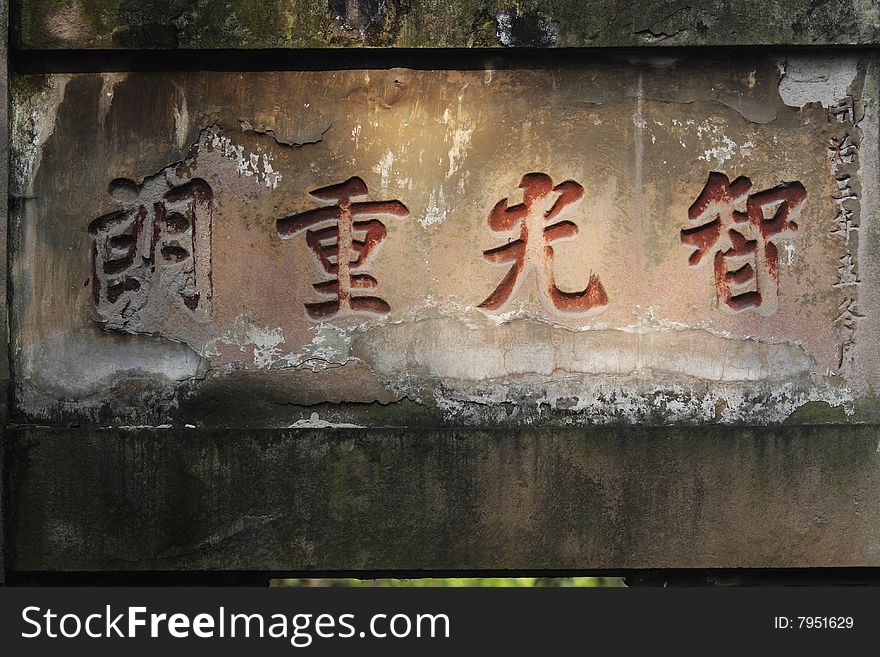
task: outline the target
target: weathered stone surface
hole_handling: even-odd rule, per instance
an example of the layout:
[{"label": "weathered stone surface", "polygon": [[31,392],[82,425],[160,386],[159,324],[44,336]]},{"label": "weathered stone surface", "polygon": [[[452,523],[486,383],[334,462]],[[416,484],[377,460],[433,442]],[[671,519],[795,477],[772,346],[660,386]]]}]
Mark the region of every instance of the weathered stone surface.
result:
[{"label": "weathered stone surface", "polygon": [[[744,56],[735,64],[720,60],[596,58],[559,70],[411,71],[58,75],[17,79],[14,183],[25,202],[16,221],[14,343],[17,410],[29,420],[155,424],[279,426],[337,423],[370,426],[639,423],[757,423],[873,420],[880,365],[875,342],[878,320],[876,98],[867,57],[839,55]],[[703,208],[697,200],[713,193],[734,195],[739,247],[712,227],[720,196]],[[347,271],[334,265],[336,242],[353,246]],[[524,193],[538,195],[528,217],[515,216]],[[556,205],[542,238],[539,213]],[[525,225],[532,237],[518,256]]]},{"label": "weathered stone surface", "polygon": [[[876,95],[869,56],[839,53],[686,58],[592,57],[561,69],[134,74],[28,76],[17,79],[14,182],[24,203],[16,220],[14,342],[17,412],[31,421],[218,426],[366,426],[775,423],[873,421],[880,364],[874,340],[878,327]],[[711,224],[724,192],[738,198],[725,210],[739,225],[737,242]],[[348,267],[334,265],[335,242],[353,246]],[[527,217],[515,215],[526,193],[537,197]],[[540,212],[556,207],[542,235]],[[532,231],[520,256],[523,225]],[[717,194],[705,208],[697,200]]]},{"label": "weathered stone surface", "polygon": [[[573,51],[532,61],[504,49],[616,46],[874,45],[880,34],[880,12],[874,2],[641,2],[364,0],[191,2],[30,0],[13,4],[14,35],[25,70],[80,70],[44,52],[27,68],[34,49],[171,49],[158,60],[165,69],[187,48],[487,48],[493,53],[420,53],[416,69],[367,70],[388,55],[336,55],[323,71],[58,74],[13,77],[11,315],[15,421],[4,437],[11,500],[5,521],[12,571],[363,571],[878,566],[877,425],[879,373],[877,56],[858,50]],[[327,54],[266,52],[249,61],[286,69]],[[334,243],[361,253],[361,261],[334,259]],[[713,227],[718,211],[740,237]]]},{"label": "weathered stone surface", "polygon": [[10,486],[16,501],[11,519],[12,571],[230,570],[267,572],[526,569],[813,567],[880,566],[880,508],[876,500],[880,474],[877,427],[755,427],[475,430],[151,430],[21,429],[13,433]]},{"label": "weathered stone surface", "polygon": [[[8,109],[9,105],[8,86],[8,2],[0,6],[0,199],[8,199],[9,161],[9,132]],[[8,349],[0,348],[0,518],[5,518],[5,492],[3,487],[5,467],[5,449],[6,445],[5,426],[8,420],[9,374]],[[8,315],[7,300],[7,273],[4,265],[0,274],[0,305],[3,309],[4,315],[3,325],[0,329],[0,347],[5,347],[8,343],[7,336]],[[3,203],[0,213],[0,252],[5,263],[6,257],[8,214],[8,203]],[[4,523],[0,522],[0,586],[5,582],[5,563],[6,549]]]},{"label": "weathered stone surface", "polygon": [[845,45],[876,44],[880,35],[880,10],[873,0],[819,3],[806,0],[709,0],[697,3],[674,0],[408,0],[268,0],[257,2],[247,0],[21,0],[15,4],[18,46],[35,49],[56,48],[313,48],[373,46],[452,48],[724,45]]}]

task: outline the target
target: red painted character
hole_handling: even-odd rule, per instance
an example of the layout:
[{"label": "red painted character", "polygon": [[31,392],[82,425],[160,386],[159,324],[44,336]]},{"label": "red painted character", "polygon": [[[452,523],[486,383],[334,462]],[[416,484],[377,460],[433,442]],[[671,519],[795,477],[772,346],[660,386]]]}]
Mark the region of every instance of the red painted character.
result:
[{"label": "red painted character", "polygon": [[740,176],[731,183],[724,173],[711,172],[704,188],[689,210],[690,223],[695,226],[681,230],[681,243],[695,247],[689,258],[690,266],[700,266],[707,254],[714,254],[714,268],[716,291],[721,302],[735,312],[753,308],[763,315],[771,315],[777,310],[778,264],[778,251],[775,240],[792,238],[798,227],[795,221],[801,210],[806,196],[806,190],[800,182],[784,183],[774,188],[749,195],[752,184],[748,178]]},{"label": "red painted character", "polygon": [[[488,222],[491,229],[498,232],[509,231],[519,226],[519,238],[504,245],[484,252],[486,259],[494,263],[514,263],[496,289],[479,307],[495,311],[508,301],[519,285],[526,270],[534,267],[538,270],[539,283],[554,307],[562,311],[583,312],[607,306],[608,298],[601,282],[595,274],[591,273],[586,289],[576,292],[564,292],[556,286],[553,270],[553,243],[574,237],[578,232],[578,226],[570,220],[556,221],[561,214],[581,200],[584,188],[576,182],[569,180],[554,186],[551,177],[542,173],[529,173],[523,177],[519,187],[523,190],[523,203],[508,207],[508,199],[502,199],[491,211]],[[555,194],[556,198],[550,206],[550,194]]]},{"label": "red painted character", "polygon": [[380,298],[355,292],[376,287],[377,281],[374,277],[361,271],[366,265],[370,255],[386,236],[386,229],[379,217],[405,217],[409,215],[408,209],[399,201],[367,201],[367,185],[358,177],[353,177],[343,183],[326,187],[310,192],[311,196],[325,206],[277,220],[277,229],[282,239],[291,239],[305,229],[307,243],[312,250],[320,267],[334,278],[312,285],[321,294],[335,296],[330,300],[304,304],[309,315],[314,319],[322,319],[346,310],[387,314],[390,310],[389,305]]}]

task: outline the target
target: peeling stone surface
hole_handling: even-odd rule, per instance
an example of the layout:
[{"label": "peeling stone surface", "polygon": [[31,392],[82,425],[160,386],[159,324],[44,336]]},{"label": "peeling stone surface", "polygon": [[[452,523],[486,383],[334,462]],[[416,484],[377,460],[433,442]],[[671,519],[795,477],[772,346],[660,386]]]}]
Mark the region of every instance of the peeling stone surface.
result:
[{"label": "peeling stone surface", "polygon": [[509,47],[551,47],[557,45],[559,38],[558,30],[549,19],[539,14],[521,14],[517,9],[503,9],[498,12],[496,19],[498,38],[502,45]]},{"label": "peeling stone surface", "polygon": [[[781,54],[701,59],[620,55],[592,58],[562,69],[410,70],[149,74],[74,74],[19,77],[14,100],[14,185],[24,200],[14,216],[13,313],[16,412],[28,421],[161,425],[299,427],[476,425],[746,424],[872,421],[880,368],[870,337],[879,319],[875,247],[876,169],[876,99],[869,55],[821,56]],[[373,17],[404,11],[394,3],[345,1],[336,8],[349,29],[370,31]],[[565,28],[548,9],[547,34],[563,38]],[[507,18],[514,39],[524,12]]]},{"label": "peeling stone surface", "polygon": [[849,90],[858,73],[858,57],[827,53],[825,54],[808,54],[789,57],[779,64],[782,75],[779,85],[780,96],[787,105],[795,107],[802,107],[810,103],[819,103],[826,108],[836,107],[849,96]]},{"label": "peeling stone surface", "polygon": [[691,378],[724,382],[755,380],[785,380],[809,373],[812,362],[803,349],[790,343],[773,344],[722,337],[694,329],[635,332],[605,329],[571,331],[526,319],[503,323],[487,334],[476,326],[468,327],[453,319],[435,319],[418,322],[396,324],[366,332],[356,342],[354,352],[362,360],[377,363],[377,372],[387,376],[422,370],[431,377],[475,382],[519,376],[540,375],[550,378],[556,371],[574,374],[611,375],[683,375]]}]

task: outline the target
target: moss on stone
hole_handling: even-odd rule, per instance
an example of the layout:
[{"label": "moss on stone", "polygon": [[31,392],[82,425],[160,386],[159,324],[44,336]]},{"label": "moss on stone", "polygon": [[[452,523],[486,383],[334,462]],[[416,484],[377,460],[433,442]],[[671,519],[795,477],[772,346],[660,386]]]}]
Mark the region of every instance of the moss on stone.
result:
[{"label": "moss on stone", "polygon": [[796,409],[784,422],[784,424],[828,424],[845,423],[847,419],[845,411],[842,406],[832,406],[826,402],[822,401],[813,401],[805,404]]},{"label": "moss on stone", "polygon": [[659,0],[434,0],[226,0],[20,0],[15,20],[19,44],[28,48],[305,48],[375,46],[457,48],[515,46],[562,47],[685,45],[855,45],[880,43],[880,12],[869,3],[815,3],[804,0],[745,0],[735,3],[717,0],[701,3]]},{"label": "moss on stone", "polygon": [[880,508],[871,495],[879,480],[876,428],[826,426],[779,428],[738,427],[545,430],[374,430],[262,431],[130,429],[112,430],[17,428],[9,432],[10,566],[18,571],[211,570],[267,571],[446,570],[798,567],[877,565],[876,536]]}]

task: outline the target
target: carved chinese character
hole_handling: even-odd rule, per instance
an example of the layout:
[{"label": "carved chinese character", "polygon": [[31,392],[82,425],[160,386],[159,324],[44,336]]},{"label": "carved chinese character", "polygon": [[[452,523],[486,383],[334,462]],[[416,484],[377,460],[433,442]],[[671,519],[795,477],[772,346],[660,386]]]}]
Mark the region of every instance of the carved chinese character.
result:
[{"label": "carved chinese character", "polygon": [[853,141],[847,132],[841,139],[830,138],[827,152],[832,168],[832,174],[837,174],[841,169],[852,165],[855,161],[858,154],[858,144]]},{"label": "carved chinese character", "polygon": [[856,264],[853,255],[847,251],[839,260],[840,264],[838,268],[838,280],[833,287],[842,287],[855,286],[861,283],[856,270]]},{"label": "carved chinese character", "polygon": [[795,221],[806,197],[806,190],[800,182],[785,183],[769,190],[748,194],[753,184],[747,177],[739,177],[731,183],[726,175],[712,171],[702,192],[689,209],[689,218],[694,227],[681,230],[681,242],[695,248],[688,259],[691,266],[700,266],[707,254],[714,254],[714,269],[716,290],[721,303],[735,312],[755,308],[760,315],[771,315],[777,310],[778,266],[778,250],[775,241],[792,238],[798,227]]},{"label": "carved chinese character", "polygon": [[493,231],[506,232],[519,228],[518,238],[503,245],[484,252],[484,257],[492,263],[513,263],[508,272],[495,290],[479,307],[489,310],[496,310],[505,304],[514,293],[529,269],[536,269],[540,287],[555,308],[562,311],[583,312],[605,307],[609,300],[599,277],[591,273],[586,288],[580,291],[570,292],[561,290],[556,286],[553,268],[553,243],[572,238],[578,233],[578,226],[570,220],[558,220],[560,216],[580,200],[584,193],[583,187],[570,179],[554,186],[551,177],[542,173],[528,173],[521,179],[520,187],[523,191],[523,202],[509,207],[507,198],[499,201],[489,215],[488,224]]},{"label": "carved chinese character", "polygon": [[851,177],[848,175],[842,175],[835,178],[835,183],[838,191],[832,196],[837,207],[837,213],[834,220],[835,226],[835,230],[831,233],[844,237],[845,243],[848,247],[851,237],[851,233],[857,231],[859,227],[855,220],[853,211],[849,207],[847,202],[858,199],[858,195],[853,190],[851,184]]},{"label": "carved chinese character", "polygon": [[333,278],[312,285],[319,294],[332,295],[332,299],[304,305],[312,319],[322,319],[347,310],[385,314],[390,311],[389,305],[379,297],[359,294],[355,291],[375,288],[378,280],[364,271],[371,254],[386,236],[386,229],[379,217],[407,217],[409,213],[405,205],[398,200],[384,201],[367,201],[367,186],[361,178],[353,177],[343,183],[326,187],[310,192],[311,196],[324,206],[277,220],[277,229],[282,239],[290,239],[305,230],[307,243],[312,250],[318,265]]},{"label": "carved chinese character", "polygon": [[109,186],[110,195],[124,208],[91,221],[88,231],[93,241],[92,291],[98,314],[107,327],[137,331],[151,330],[141,325],[145,309],[150,308],[160,316],[176,306],[185,312],[207,314],[211,302],[210,257],[212,190],[204,180],[196,179],[174,187],[161,175],[139,185],[128,179],[115,179]]},{"label": "carved chinese character", "polygon": [[857,310],[856,301],[852,298],[848,297],[838,306],[839,314],[833,322],[838,325],[838,331],[840,338],[840,343],[838,353],[838,368],[841,369],[845,366],[850,366],[853,360],[852,349],[855,343],[855,337],[857,322],[865,317]]},{"label": "carved chinese character", "polygon": [[846,123],[855,124],[855,108],[854,99],[850,96],[835,105],[828,108],[829,119],[833,117],[839,123]]}]

